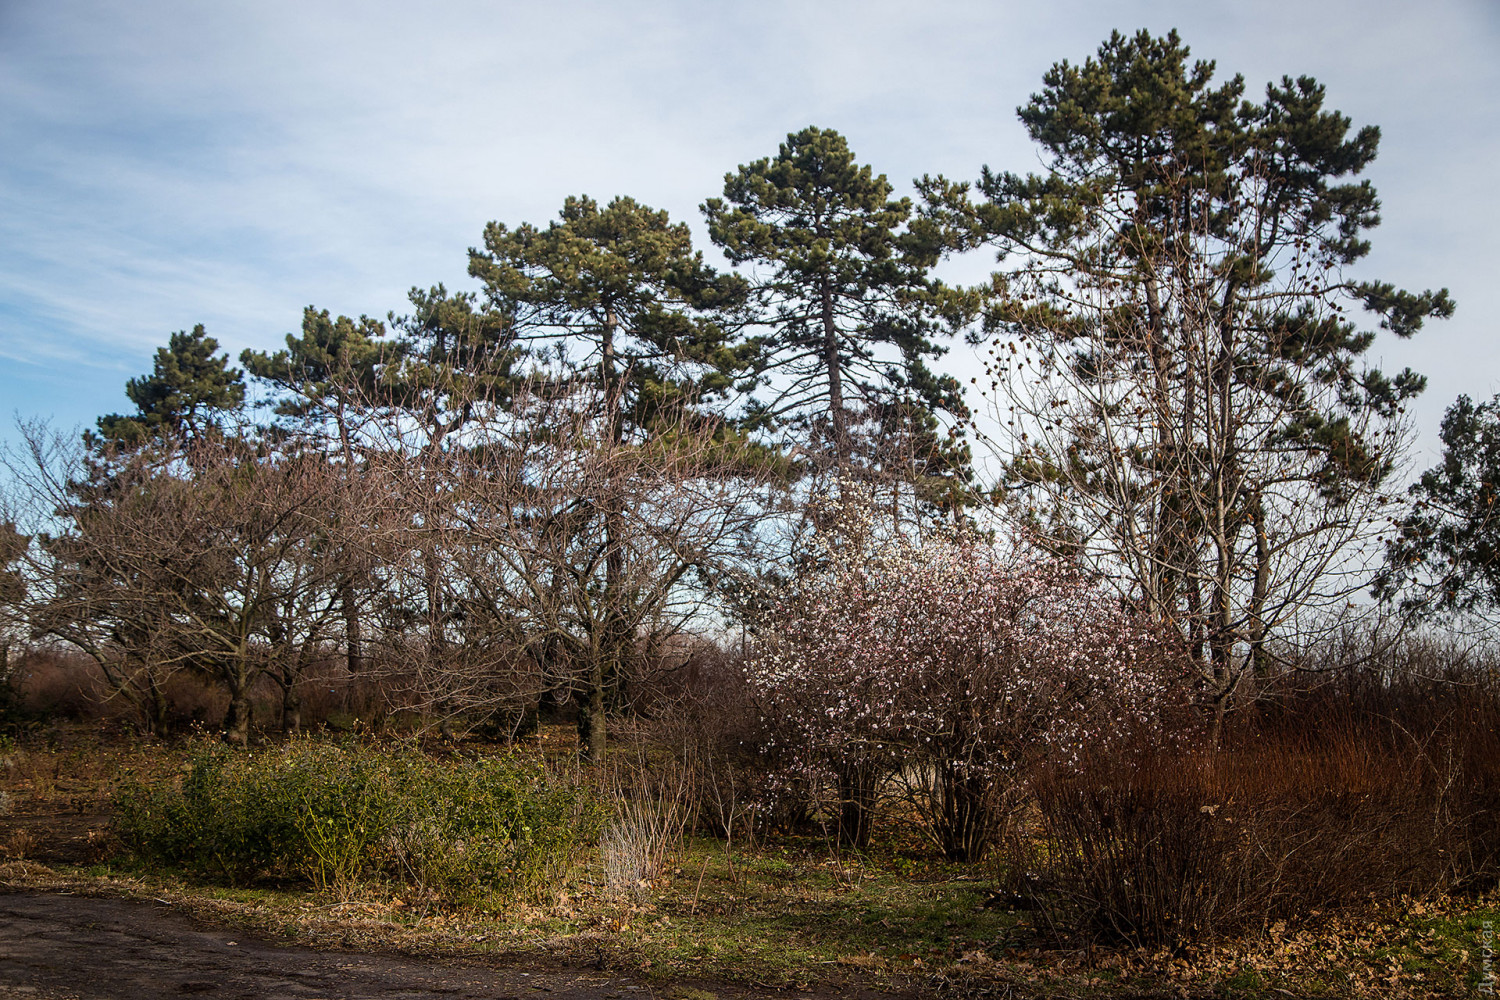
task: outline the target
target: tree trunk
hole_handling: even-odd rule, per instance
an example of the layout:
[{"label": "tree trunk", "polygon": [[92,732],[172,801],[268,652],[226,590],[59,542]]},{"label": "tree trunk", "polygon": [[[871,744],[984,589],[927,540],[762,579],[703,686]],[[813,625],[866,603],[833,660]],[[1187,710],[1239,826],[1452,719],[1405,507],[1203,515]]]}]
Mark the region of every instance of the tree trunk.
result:
[{"label": "tree trunk", "polygon": [[821,316],[824,340],[824,363],[826,370],[829,395],[829,408],[838,467],[842,470],[850,463],[850,453],[842,388],[842,378],[832,290],[825,276],[821,284]]},{"label": "tree trunk", "polygon": [[162,738],[170,733],[170,704],[156,677],[154,670],[148,667],[146,671],[146,692],[143,706],[145,727],[150,734]]},{"label": "tree trunk", "polygon": [[[345,625],[346,653],[346,664],[349,675],[354,675],[362,669],[362,637],[358,604],[352,574],[344,574],[339,581],[339,597]],[[355,459],[352,441],[352,433],[347,421],[345,401],[341,393],[337,402],[336,421],[344,459],[344,474],[346,482],[352,482],[355,472]],[[347,554],[348,542],[344,546]]]},{"label": "tree trunk", "polygon": [[442,585],[437,556],[430,547],[423,552],[424,568],[424,588],[427,607],[427,657],[428,665],[435,675],[440,675],[443,665],[445,640],[442,607]]},{"label": "tree trunk", "polygon": [[618,320],[613,310],[608,310],[602,337],[600,369],[605,399],[606,446],[610,451],[606,465],[603,504],[605,539],[605,580],[600,642],[595,644],[587,691],[585,754],[592,761],[602,760],[607,739],[605,713],[605,686],[618,679],[625,630],[623,608],[624,558],[623,554],[624,520],[620,502],[614,455],[623,440],[621,375],[616,371],[614,337]]},{"label": "tree trunk", "polygon": [[584,757],[593,763],[602,760],[607,737],[605,719],[604,690],[605,685],[603,658],[596,657],[591,665],[586,702],[579,720],[579,732]]},{"label": "tree trunk", "polygon": [[243,747],[248,746],[252,712],[252,707],[244,682],[229,684],[230,701],[223,725],[225,742],[235,746]]},{"label": "tree trunk", "polygon": [[1251,527],[1254,533],[1255,549],[1255,580],[1251,596],[1249,622],[1249,648],[1250,666],[1257,677],[1264,677],[1270,668],[1265,648],[1267,629],[1264,615],[1266,602],[1269,592],[1271,552],[1265,524],[1264,506],[1258,495],[1251,506]]},{"label": "tree trunk", "polygon": [[340,580],[339,589],[340,604],[345,626],[346,656],[347,671],[351,676],[359,673],[362,668],[362,643],[361,626],[358,605],[353,584],[349,577]]},{"label": "tree trunk", "polygon": [[867,848],[870,841],[879,770],[867,761],[845,762],[838,768],[837,778],[839,809],[838,837],[841,844],[859,850]]},{"label": "tree trunk", "polygon": [[281,726],[284,733],[296,733],[301,731],[302,725],[302,717],[301,713],[302,701],[294,683],[290,683],[283,686],[283,693],[281,715]]},{"label": "tree trunk", "polygon": [[974,769],[943,762],[938,764],[937,793],[939,800],[937,831],[939,841],[947,860],[964,863],[979,862],[989,845],[995,826],[991,781],[977,774]]}]

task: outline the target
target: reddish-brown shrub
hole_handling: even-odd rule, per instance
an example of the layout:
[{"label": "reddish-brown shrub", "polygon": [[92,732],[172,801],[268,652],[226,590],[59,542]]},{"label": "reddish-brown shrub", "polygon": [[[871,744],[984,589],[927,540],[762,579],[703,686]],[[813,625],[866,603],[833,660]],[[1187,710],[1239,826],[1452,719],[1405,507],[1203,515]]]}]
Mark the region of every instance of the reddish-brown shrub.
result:
[{"label": "reddish-brown shrub", "polygon": [[92,717],[99,711],[102,692],[91,663],[85,656],[65,650],[37,648],[13,656],[17,660],[12,681],[14,688],[14,707],[25,715],[36,718],[58,718],[76,720]]},{"label": "reddish-brown shrub", "polygon": [[1227,730],[1220,745],[1173,749],[1153,748],[1089,754],[1075,767],[1048,767],[1032,775],[1039,816],[1033,838],[1011,844],[1011,871],[1035,870],[1038,905],[1054,926],[1136,943],[1234,931],[1308,911],[1491,884],[1500,870],[1500,694],[1484,670],[1451,671],[1443,678],[1402,669],[1396,672],[1356,671],[1266,679],[1260,706]]}]

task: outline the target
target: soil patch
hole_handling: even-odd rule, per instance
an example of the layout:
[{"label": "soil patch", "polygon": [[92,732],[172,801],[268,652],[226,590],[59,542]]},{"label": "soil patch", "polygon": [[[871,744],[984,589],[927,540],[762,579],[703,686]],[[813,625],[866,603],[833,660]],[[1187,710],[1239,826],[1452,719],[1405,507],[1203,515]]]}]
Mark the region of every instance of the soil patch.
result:
[{"label": "soil patch", "polygon": [[146,997],[201,996],[255,1000],[312,1000],[316,998],[369,998],[375,1000],[460,997],[478,1000],[607,1000],[658,999],[654,988],[609,975],[562,971],[523,972],[499,966],[373,954],[321,952],[256,940],[239,931],[204,928],[153,902],[67,895],[0,893],[0,996],[80,1000],[139,1000]]}]

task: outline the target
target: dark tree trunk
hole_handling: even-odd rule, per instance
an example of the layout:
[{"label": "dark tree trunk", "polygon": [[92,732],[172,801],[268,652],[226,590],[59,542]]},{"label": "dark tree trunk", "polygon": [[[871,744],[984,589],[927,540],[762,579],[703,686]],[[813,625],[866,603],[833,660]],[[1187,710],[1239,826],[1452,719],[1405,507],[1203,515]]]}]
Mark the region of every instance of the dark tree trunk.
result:
[{"label": "dark tree trunk", "polygon": [[231,692],[229,707],[224,720],[224,741],[232,745],[241,747],[248,746],[252,712],[252,704],[243,688]]},{"label": "dark tree trunk", "polygon": [[281,712],[281,725],[283,732],[292,733],[300,732],[302,727],[302,701],[294,683],[284,685]]},{"label": "dark tree trunk", "polygon": [[946,762],[938,765],[937,788],[939,810],[936,834],[946,857],[950,861],[970,863],[981,860],[993,837],[996,819],[991,781],[967,767],[960,767]]},{"label": "dark tree trunk", "polygon": [[878,769],[867,760],[841,764],[837,776],[839,807],[838,837],[841,844],[859,850],[867,849],[871,838],[879,773]]},{"label": "dark tree trunk", "polygon": [[152,736],[163,737],[169,735],[170,728],[170,704],[153,671],[148,668],[146,672],[146,691],[143,708],[145,727]]},{"label": "dark tree trunk", "polygon": [[340,603],[345,627],[346,657],[347,669],[350,675],[358,674],[362,668],[362,643],[361,624],[357,599],[352,581],[346,578],[340,582]]},{"label": "dark tree trunk", "polygon": [[579,723],[579,733],[584,755],[588,760],[597,762],[602,759],[607,739],[604,696],[604,664],[602,658],[596,657],[591,666],[585,705],[581,709]]},{"label": "dark tree trunk", "polygon": [[832,290],[825,277],[821,289],[821,316],[824,340],[823,349],[829,395],[829,408],[835,449],[838,465],[841,470],[848,466],[850,459],[850,452],[843,395],[841,364]]}]

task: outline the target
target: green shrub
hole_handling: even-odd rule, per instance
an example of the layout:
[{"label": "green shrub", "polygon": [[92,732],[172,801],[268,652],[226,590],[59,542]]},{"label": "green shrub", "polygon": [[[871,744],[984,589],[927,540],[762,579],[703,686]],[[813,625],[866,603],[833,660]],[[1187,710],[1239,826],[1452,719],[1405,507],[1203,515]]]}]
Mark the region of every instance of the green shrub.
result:
[{"label": "green shrub", "polygon": [[582,847],[598,835],[601,809],[577,783],[549,779],[539,761],[515,757],[439,762],[413,749],[388,750],[296,740],[282,749],[236,755],[221,747],[202,747],[192,754],[180,783],[169,787],[130,786],[116,796],[115,827],[122,841],[142,857],[239,884],[260,877],[297,878],[340,893],[362,880],[392,880],[448,905],[496,904],[543,895],[555,885]]}]

